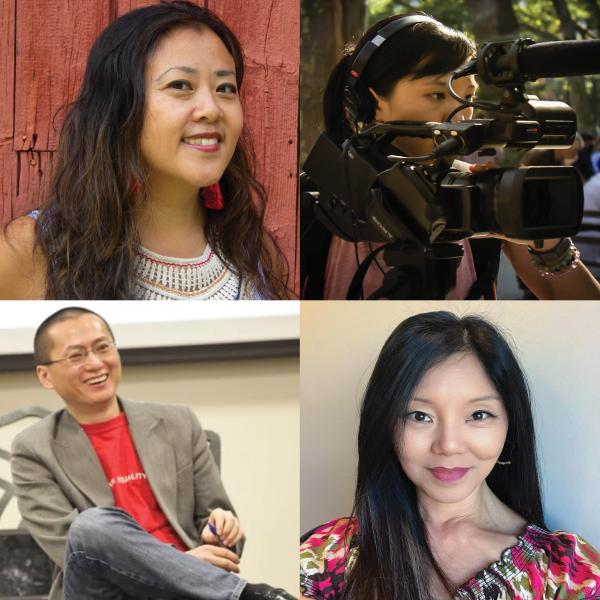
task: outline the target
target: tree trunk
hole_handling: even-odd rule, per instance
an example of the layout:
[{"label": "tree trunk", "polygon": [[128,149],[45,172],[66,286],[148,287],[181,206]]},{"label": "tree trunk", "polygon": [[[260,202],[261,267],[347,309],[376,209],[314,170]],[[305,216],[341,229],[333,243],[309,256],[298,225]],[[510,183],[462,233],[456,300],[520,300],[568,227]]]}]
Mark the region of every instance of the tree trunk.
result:
[{"label": "tree trunk", "polygon": [[473,30],[478,43],[503,39],[507,39],[514,36],[518,30],[518,24],[511,0],[467,0],[466,4],[471,12],[479,17],[473,20]]},{"label": "tree trunk", "polygon": [[[472,22],[473,32],[478,43],[509,39],[518,37],[518,23],[511,0],[467,0],[466,3],[471,13],[479,16]],[[479,81],[478,97],[486,100],[499,101],[501,92],[499,88]]]},{"label": "tree trunk", "polygon": [[324,90],[331,70],[341,57],[345,43],[359,38],[364,24],[365,4],[356,0],[302,0],[301,7],[301,69],[300,78],[301,82],[300,103],[300,161],[303,162],[323,127],[322,103]]}]

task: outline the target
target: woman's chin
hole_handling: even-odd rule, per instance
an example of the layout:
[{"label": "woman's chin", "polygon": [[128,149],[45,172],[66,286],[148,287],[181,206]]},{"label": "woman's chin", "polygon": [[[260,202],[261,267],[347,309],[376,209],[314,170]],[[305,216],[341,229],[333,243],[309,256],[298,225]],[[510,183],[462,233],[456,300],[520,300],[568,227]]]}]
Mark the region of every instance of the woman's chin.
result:
[{"label": "woman's chin", "polygon": [[193,180],[193,185],[199,189],[208,187],[218,183],[221,179],[224,173],[224,170],[219,170],[219,171],[203,174],[202,176],[190,178],[192,182]]},{"label": "woman's chin", "polygon": [[180,182],[183,187],[194,189],[199,191],[203,189],[211,186],[219,182],[223,173],[219,173],[217,174],[208,174],[200,176],[192,175],[180,178]]}]

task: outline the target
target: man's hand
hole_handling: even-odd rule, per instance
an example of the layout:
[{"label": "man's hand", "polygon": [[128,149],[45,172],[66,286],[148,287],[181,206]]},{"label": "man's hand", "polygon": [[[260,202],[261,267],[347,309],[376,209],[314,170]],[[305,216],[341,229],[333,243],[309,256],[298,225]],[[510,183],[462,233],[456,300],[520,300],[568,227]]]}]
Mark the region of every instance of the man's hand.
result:
[{"label": "man's hand", "polygon": [[211,511],[208,522],[201,533],[201,537],[204,543],[224,546],[228,548],[235,546],[243,536],[243,531],[236,516],[231,512],[219,508]]},{"label": "man's hand", "polygon": [[240,559],[236,554],[224,547],[207,544],[204,544],[186,552],[186,553],[208,562],[213,565],[234,573],[239,573],[239,565]]}]

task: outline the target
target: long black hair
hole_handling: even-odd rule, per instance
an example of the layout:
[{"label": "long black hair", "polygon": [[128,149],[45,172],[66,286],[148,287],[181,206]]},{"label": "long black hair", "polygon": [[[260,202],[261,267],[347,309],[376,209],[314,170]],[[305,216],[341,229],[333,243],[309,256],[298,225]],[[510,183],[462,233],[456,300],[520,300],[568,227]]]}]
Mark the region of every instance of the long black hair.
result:
[{"label": "long black hair", "polygon": [[[375,117],[376,101],[368,89],[372,88],[380,97],[388,97],[398,81],[406,77],[418,78],[446,73],[460,67],[475,53],[476,44],[461,32],[450,28],[437,21],[428,20],[402,30],[385,41],[372,56],[361,75],[355,90],[359,100],[360,109],[357,118],[359,122],[370,123]],[[425,16],[424,13],[412,12],[383,19],[370,28],[352,50],[348,50],[346,54],[335,66],[330,76],[325,90],[323,106],[326,130],[333,140],[339,143],[356,133],[357,123],[350,120],[344,109],[344,90],[351,66],[363,46],[375,37],[376,33],[390,22],[412,14]]]},{"label": "long black hair", "polygon": [[[138,8],[119,17],[102,32],[90,51],[80,94],[68,111],[62,128],[50,193],[36,223],[35,234],[36,244],[47,258],[46,299],[126,299],[134,297],[134,260],[140,240],[136,224],[136,211],[148,198],[148,169],[142,158],[140,139],[145,117],[145,71],[148,59],[167,35],[178,29],[212,30],[220,39],[234,60],[238,89],[243,84],[244,68],[242,48],[232,31],[210,10],[182,0]],[[248,132],[244,128],[231,160],[220,181],[224,202],[223,210],[207,210],[205,229],[210,246],[237,273],[250,281],[261,296],[268,298],[288,298],[286,260],[277,243],[263,224],[267,199],[264,188],[254,175],[254,154]]]},{"label": "long black hair", "polygon": [[450,581],[437,564],[427,540],[426,530],[418,508],[416,489],[401,467],[394,449],[394,438],[401,434],[408,403],[415,389],[428,370],[457,353],[469,353],[476,357],[500,395],[508,416],[508,431],[502,455],[510,454],[511,465],[496,465],[487,479],[487,484],[498,498],[530,523],[545,527],[536,457],[534,428],[528,388],[524,375],[508,343],[494,326],[478,316],[459,317],[449,312],[440,311],[415,315],[402,322],[392,333],[382,348],[363,398],[358,437],[358,468],[354,510],[358,523],[359,558],[349,575],[344,598],[355,600],[381,600],[430,599],[429,584],[435,571],[448,587]]}]

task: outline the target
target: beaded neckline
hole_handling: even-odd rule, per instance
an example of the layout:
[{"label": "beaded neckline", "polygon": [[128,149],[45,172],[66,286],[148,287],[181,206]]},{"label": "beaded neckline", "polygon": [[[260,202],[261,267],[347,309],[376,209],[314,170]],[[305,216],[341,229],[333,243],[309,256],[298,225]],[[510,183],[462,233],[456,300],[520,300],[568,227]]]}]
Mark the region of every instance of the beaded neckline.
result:
[{"label": "beaded neckline", "polygon": [[167,265],[179,266],[183,265],[196,266],[201,266],[209,262],[214,254],[214,252],[208,241],[201,255],[197,257],[186,258],[172,257],[163,255],[155,252],[139,244],[136,255],[142,257],[148,257],[156,262]]},{"label": "beaded neckline", "polygon": [[228,267],[207,243],[203,253],[198,257],[187,258],[167,257],[140,246],[136,252],[135,267],[136,284],[134,292],[136,298],[153,300],[164,299],[176,300],[182,299],[205,300],[209,299],[230,300],[240,299],[245,293],[239,276]]}]

